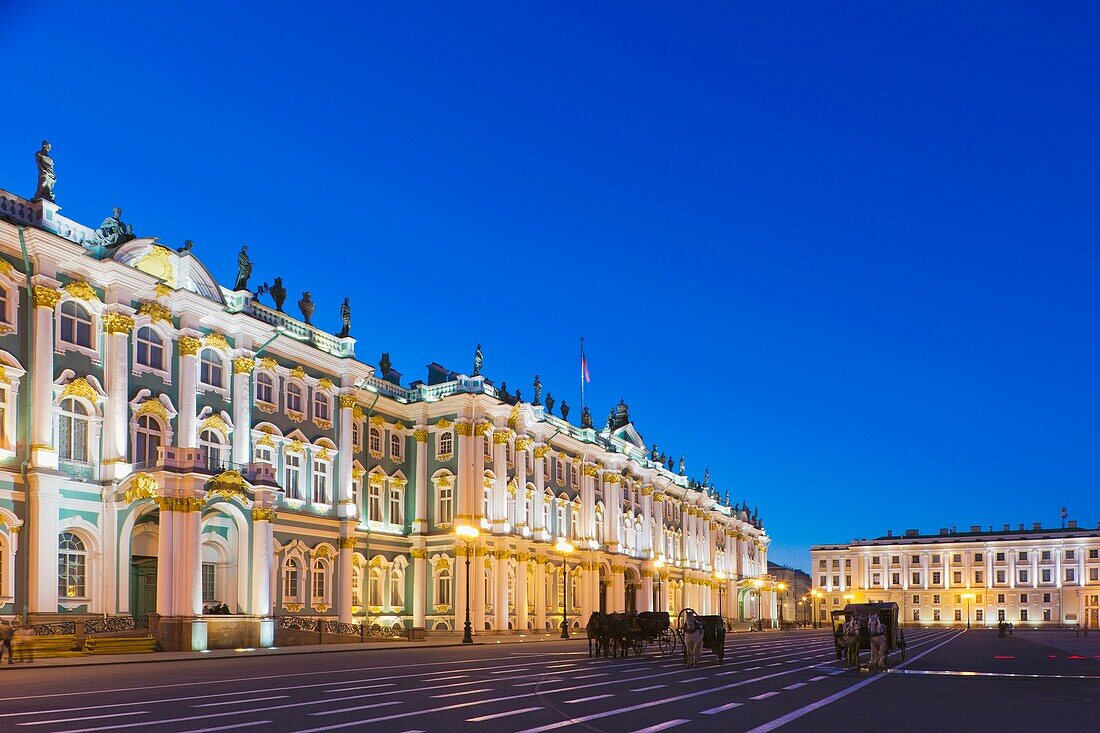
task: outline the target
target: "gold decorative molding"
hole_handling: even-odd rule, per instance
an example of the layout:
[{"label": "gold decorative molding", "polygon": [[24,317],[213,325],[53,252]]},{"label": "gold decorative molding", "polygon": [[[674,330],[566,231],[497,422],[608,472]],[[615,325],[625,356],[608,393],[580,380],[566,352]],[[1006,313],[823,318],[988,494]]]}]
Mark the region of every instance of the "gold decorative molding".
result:
[{"label": "gold decorative molding", "polygon": [[257,361],[253,358],[247,357],[237,357],[233,359],[232,366],[233,374],[250,374],[255,367]]},{"label": "gold decorative molding", "polygon": [[252,509],[252,519],[255,521],[264,521],[273,522],[277,520],[278,516],[277,512],[273,508],[259,507]]},{"label": "gold decorative molding", "polygon": [[534,452],[534,456],[536,459],[540,459],[544,458],[551,453],[551,447],[547,445],[543,445],[535,447]]},{"label": "gold decorative molding", "polygon": [[470,436],[472,433],[472,425],[467,422],[460,422],[455,425],[455,432],[460,436]]},{"label": "gold decorative molding", "polygon": [[74,280],[62,286],[63,290],[73,297],[85,301],[98,301],[100,300],[94,288],[88,282],[81,280]]},{"label": "gold decorative molding", "polygon": [[277,361],[272,357],[262,357],[259,362],[260,366],[264,369],[272,371],[276,369],[277,365]]},{"label": "gold decorative molding", "polygon": [[271,435],[264,433],[256,442],[256,446],[265,446],[274,448],[275,444],[273,439]]},{"label": "gold decorative molding", "polygon": [[247,484],[244,478],[237,470],[229,469],[212,478],[206,485],[212,487],[208,489],[208,496],[219,496],[227,499],[234,498],[246,500],[247,496],[246,492]]},{"label": "gold decorative molding", "polygon": [[303,444],[301,440],[295,439],[288,443],[285,447],[285,452],[304,453]]},{"label": "gold decorative molding", "polygon": [[663,503],[666,498],[665,494],[656,491],[653,495],[653,501],[657,503]]},{"label": "gold decorative molding", "polygon": [[604,480],[609,484],[617,484],[621,483],[622,478],[620,474],[613,472],[605,472],[603,476]]},{"label": "gold decorative molding", "polygon": [[331,390],[333,386],[332,380],[326,377],[323,377],[318,380],[317,389],[325,391]]},{"label": "gold decorative molding", "polygon": [[644,496],[651,496],[654,491],[654,487],[651,485],[644,485],[641,490],[641,494],[644,498]]},{"label": "gold decorative molding", "polygon": [[0,257],[0,274],[10,278],[15,271],[13,265],[6,260]]},{"label": "gold decorative molding", "polygon": [[453,486],[453,477],[447,475],[443,475],[434,479],[434,482],[437,487],[449,487]]},{"label": "gold decorative molding", "polygon": [[530,437],[524,436],[520,436],[515,439],[515,449],[518,451],[522,451],[526,450],[532,446],[533,441]]},{"label": "gold decorative molding", "polygon": [[410,552],[411,557],[414,559],[425,559],[428,557],[428,553],[426,549],[412,549]]},{"label": "gold decorative molding", "polygon": [[585,464],[582,469],[583,475],[587,476],[594,477],[598,475],[598,470],[595,465],[589,464]]},{"label": "gold decorative molding", "polygon": [[426,443],[428,439],[428,431],[425,429],[418,429],[413,431],[413,435],[414,439],[417,443]]},{"label": "gold decorative molding", "polygon": [[47,286],[39,285],[35,285],[32,290],[32,296],[33,302],[36,307],[41,307],[54,308],[60,300],[62,296],[61,291],[55,289]]},{"label": "gold decorative molding", "polygon": [[172,323],[172,314],[170,310],[162,304],[155,302],[147,302],[142,304],[137,311],[138,315],[148,316],[154,323],[162,321]]},{"label": "gold decorative molding", "polygon": [[369,424],[373,426],[385,426],[385,418],[380,415],[372,415],[369,420]]},{"label": "gold decorative molding", "polygon": [[361,406],[357,405],[353,408],[353,419],[361,421],[365,416],[365,412]]},{"label": "gold decorative molding", "polygon": [[288,611],[292,613],[299,613],[303,609],[303,605],[299,603],[284,603],[284,608]]},{"label": "gold decorative molding", "polygon": [[167,422],[168,418],[167,409],[160,400],[155,397],[151,397],[140,404],[136,411],[135,418],[147,415],[151,415],[159,418]]},{"label": "gold decorative molding", "polygon": [[339,549],[353,549],[356,543],[356,539],[353,535],[348,537],[340,537],[337,541],[337,545]]},{"label": "gold decorative molding", "polygon": [[509,441],[509,433],[506,431],[498,431],[493,433],[493,443],[496,445],[506,445]]},{"label": "gold decorative molding", "polygon": [[205,499],[196,497],[162,497],[156,500],[161,511],[189,513],[201,511],[205,504]]},{"label": "gold decorative molding", "polygon": [[319,428],[326,431],[332,429],[334,423],[330,420],[325,419],[321,418],[315,417],[313,419],[313,423]]},{"label": "gold decorative molding", "polygon": [[314,458],[318,460],[327,461],[331,461],[332,459],[330,451],[326,447],[322,447],[314,453]]},{"label": "gold decorative molding", "polygon": [[480,422],[475,425],[474,434],[477,436],[483,436],[488,433],[492,432],[492,424],[488,422]]},{"label": "gold decorative molding", "polygon": [[156,480],[151,474],[144,472],[135,473],[130,485],[124,495],[124,500],[129,503],[144,499],[155,499],[158,494],[158,485]]},{"label": "gold decorative molding", "polygon": [[343,394],[338,397],[339,407],[343,409],[353,409],[356,405],[356,399],[354,395],[350,394]]},{"label": "gold decorative molding", "polygon": [[212,429],[222,434],[223,436],[228,434],[229,430],[229,426],[220,415],[215,414],[208,417],[200,424],[199,432],[206,429]]},{"label": "gold decorative molding", "polygon": [[332,555],[328,545],[322,544],[314,548],[311,552],[315,557],[319,557],[325,559],[331,559]]},{"label": "gold decorative molding", "polygon": [[202,341],[204,346],[226,350],[229,348],[228,342],[224,335],[217,332],[209,332],[202,337]]},{"label": "gold decorative molding", "polygon": [[172,290],[166,283],[158,283],[154,286],[153,290],[155,297],[160,298],[170,297]]},{"label": "gold decorative molding", "polygon": [[201,347],[202,343],[198,338],[187,336],[182,336],[177,341],[177,348],[181,356],[192,356],[197,355]]},{"label": "gold decorative molding", "polygon": [[302,422],[305,418],[305,413],[293,410],[287,410],[287,416],[293,421],[298,422]]},{"label": "gold decorative molding", "polygon": [[85,377],[78,377],[71,380],[63,389],[60,396],[60,400],[70,396],[80,397],[94,404],[99,398],[98,394]]},{"label": "gold decorative molding", "polygon": [[119,333],[127,335],[134,329],[135,322],[133,318],[123,314],[115,313],[111,313],[104,316],[104,323],[107,333],[112,334]]},{"label": "gold decorative molding", "polygon": [[442,418],[434,425],[438,429],[445,429],[451,427],[454,423],[446,418]]},{"label": "gold decorative molding", "polygon": [[290,377],[304,380],[307,376],[305,370],[300,364],[291,369],[289,375]]}]

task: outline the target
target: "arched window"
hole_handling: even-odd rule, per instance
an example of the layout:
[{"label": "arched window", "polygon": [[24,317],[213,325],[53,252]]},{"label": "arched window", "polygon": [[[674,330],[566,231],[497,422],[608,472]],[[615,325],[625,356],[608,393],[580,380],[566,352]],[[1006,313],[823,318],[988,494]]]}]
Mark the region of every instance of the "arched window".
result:
[{"label": "arched window", "polygon": [[448,430],[439,433],[438,437],[437,458],[453,455],[453,449],[454,439],[452,431]]},{"label": "arched window", "polygon": [[164,370],[164,349],[162,337],[151,327],[145,326],[138,329],[135,337],[136,345],[136,363],[157,370]]},{"label": "arched window", "polygon": [[435,579],[435,603],[441,605],[450,605],[452,602],[452,579],[451,572],[449,567],[444,566],[440,568]]},{"label": "arched window", "polygon": [[158,449],[161,444],[163,431],[160,422],[155,418],[149,415],[144,415],[138,418],[136,427],[133,460],[135,464],[149,464],[157,460],[158,454]]},{"label": "arched window", "polygon": [[259,373],[256,378],[255,398],[257,402],[268,406],[273,407],[275,403],[274,396],[274,381],[272,377],[265,373]]},{"label": "arched window", "polygon": [[579,529],[580,525],[579,516],[579,505],[573,504],[570,511],[569,533],[569,537],[576,540],[579,536]]},{"label": "arched window", "polygon": [[602,503],[597,503],[595,510],[595,518],[596,538],[601,544],[605,542],[605,520]]},{"label": "arched window", "polygon": [[486,566],[484,571],[483,582],[483,597],[485,600],[486,604],[495,604],[495,599],[494,590],[495,586],[494,577],[494,571]]},{"label": "arched window", "polygon": [[575,610],[579,608],[580,595],[580,576],[575,573],[571,574],[570,583],[570,593],[569,604],[572,610]]},{"label": "arched window", "polygon": [[208,467],[218,468],[224,460],[224,454],[225,446],[220,435],[216,430],[208,429],[202,430],[199,436],[199,447],[204,453]]},{"label": "arched window", "polygon": [[372,426],[369,430],[369,443],[368,448],[371,453],[380,456],[382,451],[381,432],[378,428]]},{"label": "arched window", "polygon": [[362,423],[358,421],[354,421],[352,427],[352,439],[353,447],[356,452],[360,451],[362,446],[361,438],[362,432]]},{"label": "arched window", "polygon": [[215,351],[211,349],[205,349],[201,351],[200,360],[200,382],[205,385],[218,388],[223,388],[224,384],[224,368],[221,356]]},{"label": "arched window", "polygon": [[87,348],[92,348],[92,322],[91,317],[81,305],[74,301],[67,301],[60,306],[60,340],[66,343]]},{"label": "arched window", "polygon": [[311,601],[325,603],[326,597],[327,564],[323,561],[319,559],[313,562],[311,576],[312,585],[311,590]]},{"label": "arched window", "polygon": [[390,457],[392,461],[399,462],[402,460],[403,437],[400,433],[394,432],[390,432]]},{"label": "arched window", "polygon": [[83,541],[77,536],[70,532],[63,532],[59,535],[58,550],[58,594],[60,598],[86,598],[86,563],[87,553]]},{"label": "arched window", "polygon": [[352,578],[352,604],[355,606],[362,606],[362,585],[363,571],[361,568],[357,567],[353,569]]},{"label": "arched window", "polygon": [[330,402],[328,396],[319,390],[314,390],[313,404],[314,418],[322,420],[331,420],[330,409]]},{"label": "arched window", "polygon": [[453,486],[447,486],[437,485],[437,497],[436,520],[436,524],[451,524],[453,521]]},{"label": "arched window", "polygon": [[301,413],[303,412],[302,405],[302,390],[301,386],[292,382],[287,385],[286,392],[286,407],[287,411]]},{"label": "arched window", "polygon": [[404,572],[399,568],[391,568],[389,582],[389,604],[392,609],[399,610],[404,608]]},{"label": "arched window", "polygon": [[368,605],[378,607],[383,606],[383,600],[382,596],[383,590],[383,570],[379,567],[374,567],[369,570],[368,591]]},{"label": "arched window", "polygon": [[10,301],[8,289],[0,284],[0,321],[7,323],[11,323],[9,318],[10,306]]},{"label": "arched window", "polygon": [[89,461],[88,443],[90,432],[90,421],[87,409],[84,404],[74,398],[70,397],[63,400],[61,404],[58,427],[58,441],[59,459],[84,463]]},{"label": "arched window", "polygon": [[284,564],[283,577],[283,592],[284,602],[295,602],[300,601],[300,568],[299,561],[295,559],[290,559]]}]

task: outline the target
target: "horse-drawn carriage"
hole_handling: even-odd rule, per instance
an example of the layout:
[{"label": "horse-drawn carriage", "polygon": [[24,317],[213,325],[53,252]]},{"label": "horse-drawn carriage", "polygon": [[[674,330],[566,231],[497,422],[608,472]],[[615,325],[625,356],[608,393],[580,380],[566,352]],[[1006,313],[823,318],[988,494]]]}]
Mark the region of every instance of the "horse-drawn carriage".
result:
[{"label": "horse-drawn carriage", "polygon": [[637,639],[635,648],[640,656],[649,644],[656,644],[661,654],[668,654],[675,650],[677,637],[671,627],[669,612],[644,611],[637,614]]},{"label": "horse-drawn carriage", "polygon": [[726,628],[724,619],[720,616],[714,615],[700,615],[690,608],[685,608],[678,614],[676,632],[680,641],[684,646],[685,661],[693,666],[697,659],[690,658],[699,651],[689,648],[689,644],[692,640],[692,635],[698,635],[697,627],[701,627],[702,634],[701,647],[713,652],[716,656],[719,664],[724,661],[725,641]]},{"label": "horse-drawn carriage", "polygon": [[859,652],[866,650],[871,652],[871,667],[886,668],[889,653],[901,650],[904,659],[904,636],[899,625],[898,605],[893,602],[878,602],[876,603],[848,604],[843,609],[832,611],[832,621],[836,659],[846,659],[846,666],[859,669]]},{"label": "horse-drawn carriage", "polygon": [[675,650],[677,637],[671,628],[670,618],[668,612],[614,613],[606,613],[594,612],[586,625],[590,655],[609,657],[628,656],[630,651],[640,657],[650,644],[655,644],[663,655]]}]

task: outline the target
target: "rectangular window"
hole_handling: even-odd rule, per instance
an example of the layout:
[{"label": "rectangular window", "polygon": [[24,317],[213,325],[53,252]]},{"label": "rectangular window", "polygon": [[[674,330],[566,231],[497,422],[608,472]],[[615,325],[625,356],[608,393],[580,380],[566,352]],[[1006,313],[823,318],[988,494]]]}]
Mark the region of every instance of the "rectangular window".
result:
[{"label": "rectangular window", "polygon": [[1023,621],[1027,621],[1028,619],[1028,609],[1024,608],[1020,610],[1020,620]]},{"label": "rectangular window", "polygon": [[912,575],[912,583],[916,585],[921,584],[921,576],[919,572],[913,572]]},{"label": "rectangular window", "polygon": [[996,562],[1004,562],[1005,558],[1005,553],[1003,552],[997,552],[995,558]]},{"label": "rectangular window", "polygon": [[933,604],[938,605],[940,602],[940,595],[938,594],[934,594],[933,597]]},{"label": "rectangular window", "polygon": [[1075,560],[1075,550],[1070,549],[1065,551],[1065,560]]},{"label": "rectangular window", "polygon": [[962,573],[953,571],[952,576],[952,582],[955,584],[962,584]]},{"label": "rectangular window", "polygon": [[912,598],[912,603],[915,605],[919,605],[920,601],[920,596],[918,595],[913,595]]},{"label": "rectangular window", "polygon": [[323,461],[314,461],[312,474],[313,484],[312,502],[318,504],[329,504],[327,487],[329,482],[328,476],[329,468],[330,463]]},{"label": "rectangular window", "polygon": [[1003,609],[998,609],[997,613],[998,617],[998,621],[1005,621],[1006,617],[1005,610]]},{"label": "rectangular window", "polygon": [[1049,593],[1044,593],[1043,596],[1043,603],[1045,603],[1049,604],[1051,601],[1051,594]]},{"label": "rectangular window", "polygon": [[974,572],[975,580],[975,584],[982,584],[984,575],[983,571],[978,570]]},{"label": "rectangular window", "polygon": [[851,559],[845,559],[844,564],[845,562],[845,568],[850,570],[851,566]]},{"label": "rectangular window", "polygon": [[1006,582],[1006,572],[1003,570],[996,570],[996,581],[998,584],[1002,584]]},{"label": "rectangular window", "polygon": [[450,524],[453,520],[453,491],[452,487],[447,486],[437,488],[438,496],[437,516],[436,519],[437,524]]},{"label": "rectangular window", "polygon": [[211,603],[215,601],[215,564],[211,563],[202,563],[202,599],[203,603]]},{"label": "rectangular window", "polygon": [[1018,551],[1018,562],[1023,563],[1028,562],[1028,553],[1025,551]]},{"label": "rectangular window", "polygon": [[900,556],[898,555],[894,555],[891,559],[891,564],[896,565],[900,564]]},{"label": "rectangular window", "polygon": [[1071,567],[1067,567],[1065,570],[1065,581],[1071,583],[1076,582],[1076,568]]},{"label": "rectangular window", "polygon": [[1100,559],[1100,549],[1090,549],[1088,554],[1089,559]]},{"label": "rectangular window", "polygon": [[1028,595],[1027,593],[1023,593],[1021,594],[1020,595],[1020,604],[1024,604],[1028,603]]},{"label": "rectangular window", "polygon": [[894,572],[896,573],[892,573],[892,581],[891,581],[893,585],[900,585],[901,581],[900,580],[900,573]]},{"label": "rectangular window", "polygon": [[286,497],[290,499],[301,499],[301,456],[294,453],[287,453],[285,456],[284,479],[284,486]]},{"label": "rectangular window", "polygon": [[840,576],[838,575],[834,575],[833,578],[833,585],[839,587],[840,585]]},{"label": "rectangular window", "polygon": [[1045,607],[1042,611],[1042,615],[1043,621],[1051,621],[1051,609]]},{"label": "rectangular window", "polygon": [[1024,569],[1020,569],[1018,572],[1018,582],[1023,583],[1028,583],[1028,574],[1029,576],[1028,570]]},{"label": "rectangular window", "polygon": [[954,612],[954,620],[958,622],[962,620],[962,613],[961,609],[955,609]]},{"label": "rectangular window", "polygon": [[383,519],[382,483],[370,483],[368,491],[368,517],[369,521],[382,523]]},{"label": "rectangular window", "polygon": [[1001,604],[1005,603],[1005,594],[1001,593],[1000,593],[998,594],[997,595],[997,604]]},{"label": "rectangular window", "polygon": [[933,612],[933,620],[939,622],[941,619],[940,609],[934,609]]},{"label": "rectangular window", "polygon": [[820,559],[822,560],[819,560],[819,569],[826,569],[827,565],[826,561],[824,559]]},{"label": "rectangular window", "polygon": [[962,561],[962,557],[961,553],[954,553],[953,556],[952,562],[955,563],[961,563]]},{"label": "rectangular window", "polygon": [[832,567],[836,569],[839,569],[840,565],[839,564],[839,559],[834,559],[832,562]]},{"label": "rectangular window", "polygon": [[880,564],[880,557],[876,556],[872,558],[872,565],[877,566],[881,565]]},{"label": "rectangular window", "polygon": [[975,619],[978,621],[984,621],[984,616],[983,609],[975,609]]},{"label": "rectangular window", "polygon": [[1051,569],[1041,569],[1041,581],[1044,583],[1051,583]]},{"label": "rectangular window", "polygon": [[1051,561],[1051,551],[1046,550],[1041,552],[1041,561]]},{"label": "rectangular window", "polygon": [[845,585],[846,587],[850,587],[852,583],[851,582],[851,575],[845,575]]},{"label": "rectangular window", "polygon": [[1100,581],[1100,569],[1094,567],[1089,569],[1089,582],[1095,582]]},{"label": "rectangular window", "polygon": [[984,557],[982,552],[976,552],[974,555],[974,561],[978,563],[983,562]]},{"label": "rectangular window", "polygon": [[826,575],[822,575],[820,576],[819,577],[819,585],[823,587],[827,585],[827,577]]},{"label": "rectangular window", "polygon": [[918,555],[912,555],[911,558],[911,564],[920,564],[920,556]]},{"label": "rectangular window", "polygon": [[920,609],[912,609],[912,619],[915,623],[920,621]]},{"label": "rectangular window", "polygon": [[872,581],[875,586],[880,585],[881,580],[880,578],[880,574],[878,573],[873,573],[872,577]]},{"label": "rectangular window", "polygon": [[390,524],[400,525],[404,525],[403,508],[403,502],[404,494],[403,490],[396,488],[391,488],[389,498],[390,520]]},{"label": "rectangular window", "polygon": [[932,573],[932,583],[938,586],[941,582],[941,573],[937,571]]},{"label": "rectangular window", "polygon": [[322,600],[325,598],[326,586],[326,574],[324,568],[319,564],[315,564],[311,573],[312,583],[312,598],[316,600]]}]

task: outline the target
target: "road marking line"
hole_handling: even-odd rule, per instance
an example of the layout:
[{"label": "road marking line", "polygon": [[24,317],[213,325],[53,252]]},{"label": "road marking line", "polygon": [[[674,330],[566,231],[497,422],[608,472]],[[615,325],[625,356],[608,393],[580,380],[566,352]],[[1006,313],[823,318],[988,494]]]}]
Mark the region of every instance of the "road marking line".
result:
[{"label": "road marking line", "polygon": [[74,722],[88,720],[98,720],[104,718],[110,718],[149,714],[150,711],[145,710],[138,711],[101,715],[97,715],[69,718],[16,723],[20,726],[31,726],[48,725],[58,723]]},{"label": "road marking line", "polygon": [[703,681],[708,680],[708,677],[702,676],[700,677],[696,677],[680,680],[678,681],[682,684]]},{"label": "road marking line", "polygon": [[575,704],[613,697],[615,695],[609,693],[607,694],[603,694],[563,701],[566,704]]},{"label": "road marking line", "polygon": [[388,701],[384,702],[342,708],[338,710],[310,713],[311,716],[317,716],[371,709],[396,705],[400,705],[401,701]]},{"label": "road marking line", "polygon": [[221,731],[236,729],[271,723],[274,721],[266,720],[253,721],[199,729],[194,729],[187,731],[183,731],[180,733],[214,733]]},{"label": "road marking line", "polygon": [[425,682],[432,683],[457,679],[462,679],[468,677],[468,675],[453,675],[451,676],[438,678],[430,680],[425,680]]},{"label": "road marking line", "polygon": [[190,706],[195,708],[216,707],[216,706],[235,705],[245,703],[249,704],[260,701],[280,699],[284,699],[288,697],[287,695],[279,695],[275,696],[271,696],[255,698],[246,698],[238,700],[222,701]]},{"label": "road marking line", "polygon": [[775,662],[777,663],[773,663],[766,665],[766,666],[770,667],[781,666],[785,663],[779,662]]},{"label": "road marking line", "polygon": [[729,670],[731,671],[720,672],[715,675],[716,676],[726,676],[736,674],[740,672],[740,670]]},{"label": "road marking line", "polygon": [[226,713],[215,713],[200,715],[186,716],[177,718],[149,721],[145,721],[134,723],[114,724],[105,726],[70,730],[64,732],[66,733],[96,733],[99,731],[109,731],[124,728],[146,727],[197,720],[207,719],[215,717],[224,717],[228,715],[239,715],[243,713],[237,711]]},{"label": "road marking line", "polygon": [[607,676],[611,673],[605,672],[600,673],[596,673],[584,675],[576,675],[572,676],[572,679],[584,679],[598,677]]},{"label": "road marking line", "polygon": [[744,671],[752,671],[762,669],[762,667],[760,666],[752,666],[754,667],[749,667]]},{"label": "road marking line", "polygon": [[686,719],[675,719],[634,731],[632,733],[654,733],[690,722]]},{"label": "road marking line", "polygon": [[514,686],[520,687],[527,686],[533,686],[542,684],[547,683],[555,683],[562,682],[562,679],[542,679],[544,680],[531,681],[533,682],[516,683]]},{"label": "road marking line", "polygon": [[[883,674],[865,679],[827,697],[809,704],[780,717],[751,729],[745,733],[767,733],[846,696],[886,676]],[[964,632],[960,632],[950,635],[944,640],[897,666],[897,669],[912,663],[950,642]]]},{"label": "road marking line", "polygon": [[798,682],[784,687],[783,690],[792,690],[800,688],[806,686],[807,683],[802,682]]},{"label": "road marking line", "polygon": [[667,685],[663,684],[658,684],[640,688],[632,689],[631,688],[630,692],[641,692],[650,691],[656,689],[667,687]]},{"label": "road marking line", "polygon": [[702,711],[701,714],[708,715],[712,715],[741,706],[743,704],[739,702],[732,702]]},{"label": "road marking line", "polygon": [[827,678],[828,675],[819,675],[813,677],[808,681],[813,682],[814,682],[822,680]]},{"label": "road marking line", "polygon": [[516,710],[475,717],[466,720],[466,722],[481,722],[525,713],[543,709],[543,706],[533,706]]},{"label": "road marking line", "polygon": [[775,696],[780,693],[776,691],[770,691],[754,696],[750,697],[749,699],[754,700],[761,700],[769,698]]},{"label": "road marking line", "polygon": [[[384,683],[380,684],[360,685],[359,686],[349,687],[345,686],[341,687],[331,688],[324,691],[331,693],[340,693],[368,689],[374,689],[382,687],[391,687],[396,686],[396,683]],[[433,682],[433,680],[424,680],[424,682]]]},{"label": "road marking line", "polygon": [[449,693],[430,696],[434,699],[445,698],[474,694],[477,694],[485,692],[492,691],[492,688],[479,688],[481,689],[468,690]]}]

